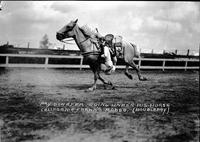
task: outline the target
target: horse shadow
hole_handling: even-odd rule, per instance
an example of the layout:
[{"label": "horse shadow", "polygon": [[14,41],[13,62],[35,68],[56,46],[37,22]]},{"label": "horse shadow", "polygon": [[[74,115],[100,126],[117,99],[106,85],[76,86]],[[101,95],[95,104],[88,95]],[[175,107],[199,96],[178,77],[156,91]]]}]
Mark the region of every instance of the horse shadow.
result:
[{"label": "horse shadow", "polygon": [[[91,84],[69,84],[62,86],[62,88],[66,88],[78,90],[86,90],[91,87]],[[107,89],[112,90],[111,86],[106,85],[102,84],[97,84],[97,90],[109,90]]]},{"label": "horse shadow", "polygon": [[92,85],[88,84],[67,84],[63,86],[62,87],[62,88],[66,88],[80,90],[84,90],[90,87]]}]

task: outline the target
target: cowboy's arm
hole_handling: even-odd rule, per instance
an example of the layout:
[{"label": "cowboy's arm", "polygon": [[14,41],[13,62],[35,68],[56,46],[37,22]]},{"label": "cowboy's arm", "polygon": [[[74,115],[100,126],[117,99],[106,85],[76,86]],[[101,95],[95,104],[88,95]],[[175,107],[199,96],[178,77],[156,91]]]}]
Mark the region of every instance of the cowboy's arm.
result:
[{"label": "cowboy's arm", "polygon": [[105,54],[102,54],[101,57],[104,58],[105,58]]},{"label": "cowboy's arm", "polygon": [[105,46],[104,49],[104,58],[107,58],[108,56],[109,51],[107,46]]},{"label": "cowboy's arm", "polygon": [[101,57],[106,58],[107,58],[108,54],[107,48],[109,47],[105,46],[103,48],[104,52],[102,53],[105,53],[101,55]]}]

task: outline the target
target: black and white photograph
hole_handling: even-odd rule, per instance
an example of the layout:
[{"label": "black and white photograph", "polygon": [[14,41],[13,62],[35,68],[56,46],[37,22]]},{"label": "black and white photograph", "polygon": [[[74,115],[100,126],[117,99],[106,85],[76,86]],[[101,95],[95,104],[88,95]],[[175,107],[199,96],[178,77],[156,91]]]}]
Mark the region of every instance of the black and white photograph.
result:
[{"label": "black and white photograph", "polygon": [[199,142],[200,117],[199,112],[199,64],[200,42],[200,2],[190,1],[72,1],[0,1],[0,142]]}]

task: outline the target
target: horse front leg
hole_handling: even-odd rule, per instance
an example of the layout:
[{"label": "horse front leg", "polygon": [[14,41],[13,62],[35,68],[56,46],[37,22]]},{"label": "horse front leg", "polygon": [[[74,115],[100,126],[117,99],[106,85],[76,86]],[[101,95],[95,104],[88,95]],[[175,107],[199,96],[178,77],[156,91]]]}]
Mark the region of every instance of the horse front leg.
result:
[{"label": "horse front leg", "polygon": [[98,77],[98,75],[97,71],[94,71],[94,81],[93,85],[89,88],[88,87],[88,91],[92,91],[96,90],[96,85]]},{"label": "horse front leg", "polygon": [[108,81],[106,81],[101,77],[99,73],[98,74],[98,78],[101,82],[102,80],[103,85],[104,83],[104,88],[106,88],[105,84],[106,85],[110,85],[112,89],[115,89],[114,84],[113,86],[112,82]]}]

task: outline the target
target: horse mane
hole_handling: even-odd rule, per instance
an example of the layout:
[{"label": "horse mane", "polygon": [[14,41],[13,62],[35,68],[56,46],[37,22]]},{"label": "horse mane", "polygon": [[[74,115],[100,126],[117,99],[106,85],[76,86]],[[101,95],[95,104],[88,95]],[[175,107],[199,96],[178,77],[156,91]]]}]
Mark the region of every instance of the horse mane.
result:
[{"label": "horse mane", "polygon": [[93,30],[89,27],[87,26],[89,25],[85,25],[81,27],[79,27],[83,34],[87,37],[94,37],[92,36],[96,35],[95,31]]}]

